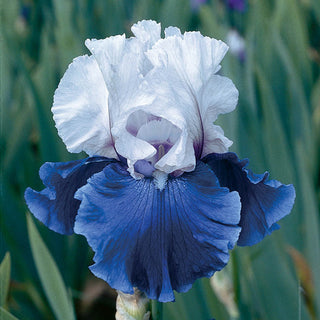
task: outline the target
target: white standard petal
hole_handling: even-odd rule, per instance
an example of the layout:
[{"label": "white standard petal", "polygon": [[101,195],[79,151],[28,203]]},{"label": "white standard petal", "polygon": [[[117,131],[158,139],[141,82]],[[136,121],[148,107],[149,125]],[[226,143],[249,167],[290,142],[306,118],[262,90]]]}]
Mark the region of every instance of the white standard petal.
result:
[{"label": "white standard petal", "polygon": [[203,87],[199,94],[200,98],[201,114],[203,120],[204,138],[203,148],[201,158],[213,152],[218,153],[223,153],[228,151],[228,149],[232,144],[232,142],[224,136],[224,132],[219,126],[213,125],[219,114],[223,114],[228,113],[234,110],[238,101],[238,91],[230,79],[219,75],[213,75]]},{"label": "white standard petal", "polygon": [[162,109],[176,109],[176,113],[181,114],[187,124],[187,137],[184,141],[188,144],[179,150],[185,154],[187,149],[190,150],[190,143],[194,146],[196,158],[201,158],[204,148],[208,153],[226,151],[231,143],[213,123],[219,114],[230,112],[236,107],[238,92],[230,80],[216,75],[220,68],[220,63],[228,49],[227,45],[221,41],[202,36],[199,32],[186,32],[181,36],[176,29],[169,29],[167,38],[158,41],[146,54],[155,68],[146,76],[150,86],[150,90],[156,94],[158,106],[162,105]]},{"label": "white standard petal", "polygon": [[209,128],[211,129],[206,132],[205,137],[201,158],[209,154],[214,152],[217,153],[223,153],[227,152],[229,147],[234,143],[226,137],[224,136],[224,132],[221,127],[216,125],[212,125],[212,123],[209,119],[208,117],[204,122],[204,127],[211,127]]},{"label": "white standard petal", "polygon": [[142,20],[144,21],[140,21],[132,26],[131,29],[132,33],[134,34],[136,38],[140,40],[144,43],[148,43],[149,48],[160,39],[161,33],[161,24],[151,20]]},{"label": "white standard petal", "polygon": [[94,58],[86,56],[82,56],[75,59],[70,65],[60,82],[54,96],[54,101],[52,109],[54,119],[60,136],[66,145],[68,151],[77,153],[84,150],[89,156],[98,155],[113,158],[117,158],[112,139],[109,125],[108,106],[108,92],[101,72]]},{"label": "white standard petal", "polygon": [[133,38],[127,40],[124,35],[107,38],[103,40],[87,40],[86,45],[93,54],[103,75],[109,94],[108,100],[111,125],[112,126],[117,122],[123,120],[123,116],[127,114],[130,109],[148,104],[152,101],[150,96],[144,94],[144,90],[142,89],[143,77],[139,69],[139,61],[144,58],[141,48],[141,43]]},{"label": "white standard petal", "polygon": [[178,28],[169,28],[165,30],[168,38],[158,41],[154,47],[148,52],[148,56],[153,65],[157,66],[165,64],[173,71],[178,72],[180,76],[184,76],[184,80],[188,82],[195,91],[215,73],[221,68],[220,64],[229,47],[222,41],[203,36],[198,32],[187,32],[180,36]]},{"label": "white standard petal", "polygon": [[133,41],[140,41],[140,46],[141,52],[139,57],[138,62],[139,69],[142,75],[146,75],[152,68],[152,65],[145,55],[146,51],[152,48],[152,47],[161,37],[161,27],[160,23],[156,23],[155,21],[149,20],[140,21],[132,26],[131,30],[135,37]]},{"label": "white standard petal", "polygon": [[[186,171],[191,171],[195,168],[196,160],[193,146],[197,144],[196,140],[199,134],[198,129],[201,125],[199,119],[190,105],[190,100],[184,89],[179,81],[176,74],[168,74],[164,68],[160,74],[157,70],[151,70],[147,77],[148,80],[147,85],[149,92],[156,92],[156,98],[150,107],[143,109],[147,112],[149,112],[158,117],[164,119],[179,130],[179,135],[172,146],[155,164],[155,168],[168,173]],[[174,82],[175,86],[172,85]]]},{"label": "white standard petal", "polygon": [[164,32],[166,38],[171,36],[175,36],[182,37],[181,32],[179,28],[170,26],[171,27],[167,27]]},{"label": "white standard petal", "polygon": [[147,142],[134,136],[126,129],[128,119],[131,113],[144,107],[151,104],[154,98],[154,94],[146,94],[144,88],[144,79],[139,67],[141,60],[145,58],[143,50],[143,43],[135,38],[127,39],[123,36],[117,36],[99,40],[87,40],[86,44],[97,61],[102,73],[109,92],[108,100],[111,130],[117,152],[132,163],[140,159],[153,156],[156,152],[155,148]]}]

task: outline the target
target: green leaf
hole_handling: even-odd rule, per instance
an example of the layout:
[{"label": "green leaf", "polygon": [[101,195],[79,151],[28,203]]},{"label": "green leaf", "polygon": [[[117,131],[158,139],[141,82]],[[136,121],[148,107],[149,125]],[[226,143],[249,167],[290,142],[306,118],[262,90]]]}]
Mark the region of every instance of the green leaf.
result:
[{"label": "green leaf", "polygon": [[182,32],[186,30],[189,24],[187,23],[191,16],[191,13],[188,1],[184,0],[164,0],[160,10],[159,17],[160,15],[159,22],[161,22],[162,28],[170,26],[176,26],[180,28]]},{"label": "green leaf", "polygon": [[158,300],[153,300],[152,299],[151,304],[152,320],[162,320],[163,318],[163,303],[156,301]]},{"label": "green leaf", "polygon": [[221,320],[226,320],[230,318],[224,306],[218,299],[210,286],[208,279],[199,279],[193,284],[193,288],[186,293],[175,294],[176,301],[174,303],[170,302],[163,305],[163,319],[174,319],[176,320],[181,319],[185,320],[204,319],[208,320],[214,318]]},{"label": "green leaf", "polygon": [[305,228],[303,236],[307,260],[313,273],[313,278],[315,290],[314,297],[314,304],[315,302],[314,311],[320,316],[320,279],[319,275],[320,257],[320,243],[319,212],[317,206],[316,198],[313,189],[312,182],[307,173],[304,165],[306,161],[305,158],[309,155],[305,155],[303,145],[301,141],[297,141],[297,150],[296,150],[298,159],[297,164],[297,171],[299,178],[299,191],[305,214],[303,215]]},{"label": "green leaf", "polygon": [[314,13],[319,23],[320,23],[320,2],[317,0],[313,0],[311,1]]},{"label": "green leaf", "polygon": [[0,306],[4,306],[8,292],[10,280],[10,275],[11,263],[10,254],[8,253],[7,252],[1,264],[0,265]]},{"label": "green leaf", "polygon": [[18,318],[17,318],[3,308],[1,306],[0,308],[0,319],[3,320],[18,320]]},{"label": "green leaf", "polygon": [[29,238],[33,256],[36,266],[43,288],[55,315],[58,320],[64,320],[75,319],[74,310],[62,278],[56,264],[41,237],[34,224],[30,215],[28,213],[27,219]]}]

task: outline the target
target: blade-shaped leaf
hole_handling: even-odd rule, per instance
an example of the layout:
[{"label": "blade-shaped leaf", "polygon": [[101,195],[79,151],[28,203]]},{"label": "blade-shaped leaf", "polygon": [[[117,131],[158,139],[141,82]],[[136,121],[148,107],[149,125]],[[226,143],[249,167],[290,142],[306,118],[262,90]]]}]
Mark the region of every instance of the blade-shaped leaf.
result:
[{"label": "blade-shaped leaf", "polygon": [[29,237],[33,256],[42,285],[56,318],[60,320],[75,319],[73,307],[62,278],[56,264],[41,237],[34,224],[30,215],[28,215],[27,218]]},{"label": "blade-shaped leaf", "polygon": [[3,308],[1,306],[0,308],[0,319],[3,320],[18,320],[18,318],[17,318]]},{"label": "blade-shaped leaf", "polygon": [[196,281],[193,286],[193,287],[189,292],[180,294],[175,294],[176,302],[172,303],[168,303],[164,304],[163,309],[163,319],[172,319],[177,320],[181,319],[186,320],[191,320],[198,319],[209,320],[213,317],[220,320],[224,320],[230,319],[224,305],[220,302],[214,293],[209,283],[209,279],[202,279]]},{"label": "blade-shaped leaf", "polygon": [[3,306],[5,303],[8,292],[10,280],[10,275],[11,263],[10,254],[8,253],[7,252],[3,260],[0,265],[0,306]]}]

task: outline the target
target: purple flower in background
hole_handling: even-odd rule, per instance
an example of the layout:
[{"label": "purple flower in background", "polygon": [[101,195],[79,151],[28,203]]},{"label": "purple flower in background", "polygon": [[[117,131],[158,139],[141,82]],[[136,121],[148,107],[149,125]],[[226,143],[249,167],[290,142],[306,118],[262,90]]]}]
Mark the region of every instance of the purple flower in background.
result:
[{"label": "purple flower in background", "polygon": [[230,8],[237,11],[243,12],[245,9],[246,5],[245,0],[226,0],[227,3]]},{"label": "purple flower in background", "polygon": [[268,180],[268,173],[257,175],[247,169],[248,160],[241,160],[227,149],[233,144],[224,134],[222,128],[214,123],[219,115],[234,111],[238,100],[238,91],[230,79],[217,74],[221,67],[221,62],[229,47],[224,42],[202,36],[199,32],[186,32],[182,35],[178,27],[165,28],[165,38],[161,39],[161,26],[153,21],[142,21],[132,26],[133,37],[127,39],[123,34],[100,40],[87,40],[86,45],[92,54],[78,57],[70,64],[55,93],[52,111],[58,132],[70,152],[85,152],[90,156],[82,160],[60,163],[45,163],[38,172],[46,188],[39,192],[27,188],[25,198],[31,213],[51,229],[62,234],[78,233],[85,236],[95,253],[94,262],[90,269],[96,276],[103,279],[116,289],[132,295],[136,287],[150,298],[165,302],[174,301],[174,291],[187,292],[197,278],[211,276],[227,264],[230,250],[237,244],[241,246],[253,245],[278,228],[277,221],[289,214],[294,203],[295,191],[292,185],[284,185],[275,180]]}]

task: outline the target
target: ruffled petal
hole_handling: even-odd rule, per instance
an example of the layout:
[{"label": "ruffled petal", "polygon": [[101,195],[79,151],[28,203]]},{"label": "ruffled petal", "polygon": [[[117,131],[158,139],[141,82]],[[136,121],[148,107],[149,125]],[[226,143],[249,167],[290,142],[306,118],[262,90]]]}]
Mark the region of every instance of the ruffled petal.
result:
[{"label": "ruffled petal", "polygon": [[134,38],[126,39],[124,35],[119,35],[100,40],[86,40],[85,44],[92,53],[98,64],[104,78],[109,94],[108,100],[109,104],[109,111],[112,128],[117,121],[121,120],[126,113],[133,108],[150,104],[150,97],[145,95],[142,87],[143,77],[139,68],[141,60],[145,59],[143,48],[144,44],[140,41]]},{"label": "ruffled petal", "polygon": [[161,24],[151,20],[142,20],[135,24],[131,27],[132,32],[135,36],[138,39],[148,45],[144,48],[150,48],[160,39],[161,35]]},{"label": "ruffled petal", "polygon": [[166,38],[171,36],[175,36],[182,37],[182,35],[180,29],[176,27],[168,26],[170,27],[165,28],[164,33]]},{"label": "ruffled petal", "polygon": [[229,47],[222,41],[203,36],[198,32],[186,32],[181,36],[177,28],[166,28],[167,38],[159,40],[149,53],[148,56],[154,66],[160,66],[164,64],[173,71],[177,73],[187,81],[185,85],[191,87],[187,89],[193,89],[195,92],[199,90],[203,84],[207,82],[211,76],[217,72],[221,68],[220,64]]},{"label": "ruffled petal", "polygon": [[[221,127],[212,125],[219,114],[232,111],[237,103],[238,93],[231,81],[226,78],[214,75],[220,68],[220,63],[227,50],[227,45],[220,41],[203,36],[198,32],[187,32],[182,35],[178,28],[169,28],[165,29],[166,39],[160,39],[160,25],[153,21],[142,21],[132,26],[133,35],[137,36],[126,40],[125,35],[106,38],[102,40],[87,40],[86,44],[96,60],[103,75],[109,93],[108,100],[111,131],[117,153],[128,160],[129,170],[133,176],[137,177],[134,170],[135,162],[142,160],[152,162],[151,159],[160,158],[154,167],[167,173],[190,171],[195,170],[196,160],[211,152],[226,152],[232,141],[224,137]],[[148,114],[151,119],[161,119],[165,120],[178,130],[179,136],[163,157],[158,157],[156,147],[143,136],[134,135],[128,128],[133,115],[138,112]]]},{"label": "ruffled petal", "polygon": [[112,136],[115,142],[115,147],[118,153],[123,157],[134,162],[138,160],[153,156],[156,152],[152,145],[141,139],[134,137],[126,128],[128,119],[131,113],[144,107],[150,105],[154,98],[154,94],[145,94],[143,82],[143,76],[140,69],[144,59],[146,59],[143,51],[144,43],[139,40],[134,38],[128,39],[127,40],[124,35],[111,37],[101,40],[87,40],[86,45],[93,54],[99,65],[109,92],[108,102]]},{"label": "ruffled petal", "polygon": [[72,234],[75,218],[81,201],[74,199],[75,192],[86,183],[88,178],[94,174],[101,171],[106,165],[114,160],[102,157],[93,157],[77,161],[54,163],[45,163],[40,169],[39,174],[46,188],[40,192],[35,191],[28,187],[25,192],[25,199],[29,209],[37,219],[44,223],[47,227],[56,232],[63,234]]},{"label": "ruffled petal", "polygon": [[154,44],[161,38],[161,24],[151,20],[142,20],[132,26],[131,29],[132,33],[135,35],[135,39],[129,39],[132,41],[138,40],[141,44],[140,49],[141,47],[140,59],[138,59],[138,64],[140,72],[144,76],[152,69],[152,65],[148,59],[146,58],[145,53],[147,50],[151,49]]},{"label": "ruffled petal", "polygon": [[[157,109],[172,110],[170,114],[178,114],[184,121],[178,126],[188,137],[184,142],[191,144],[195,151],[194,166],[196,162],[195,158],[201,158],[204,149],[206,153],[226,151],[230,145],[230,141],[223,137],[216,141],[216,137],[221,134],[221,130],[216,131],[217,127],[213,125],[219,114],[230,112],[235,108],[238,98],[238,92],[231,80],[214,74],[221,68],[220,63],[229,47],[221,41],[202,36],[199,32],[187,32],[182,35],[175,29],[169,29],[167,38],[159,40],[146,54],[154,67],[146,76],[149,90],[154,93],[157,97],[153,104],[153,108]],[[176,121],[167,114],[162,116],[171,122]],[[176,166],[183,167],[182,160]],[[184,145],[180,152],[185,150],[188,146]]]},{"label": "ruffled petal", "polygon": [[204,120],[204,125],[207,126],[211,126],[211,130],[206,131],[204,137],[205,141],[203,145],[202,155],[204,156],[210,154],[214,149],[216,153],[223,153],[227,152],[229,147],[234,143],[226,137],[224,136],[224,132],[222,128],[221,127],[216,125],[212,125],[212,122],[207,119]]},{"label": "ruffled petal", "polygon": [[224,136],[224,132],[219,126],[213,125],[219,114],[223,114],[228,113],[234,110],[238,101],[238,91],[230,79],[217,75],[213,75],[202,88],[200,93],[201,101],[200,105],[202,109],[201,115],[203,124],[204,136],[203,148],[201,158],[212,152],[219,153],[225,153],[232,144],[232,142]]},{"label": "ruffled petal", "polygon": [[[145,130],[142,130],[145,125],[151,130],[156,131],[159,139],[164,137],[158,129],[156,124],[152,130],[150,122],[156,123],[159,122],[163,124],[166,123],[172,134],[169,138],[170,141],[161,141],[160,144],[173,143],[171,148],[160,158],[155,165],[156,168],[169,174],[175,171],[190,171],[194,170],[196,162],[192,140],[188,133],[188,124],[184,118],[183,114],[173,105],[164,108],[158,99],[149,106],[140,107],[139,110],[134,110],[131,114],[127,114],[126,131],[121,130],[119,126],[111,132],[119,136],[118,144],[116,141],[116,147],[120,154],[125,151],[128,159],[133,162],[128,162],[130,171],[130,163],[134,164],[138,160],[143,159],[148,161],[156,156],[157,151],[151,141],[147,142],[150,137]],[[126,143],[127,139],[131,139],[134,137],[126,137],[130,132],[140,144],[144,143],[143,148],[133,150],[130,146]],[[156,85],[156,78],[154,83],[148,83],[148,89]],[[138,130],[128,129],[138,127]],[[141,135],[138,134],[140,130]]]},{"label": "ruffled petal", "polygon": [[174,300],[173,290],[180,292],[187,291],[196,279],[205,276],[209,277],[216,271],[222,269],[228,261],[229,255],[228,250],[232,248],[237,241],[240,230],[238,225],[240,217],[240,201],[238,193],[220,187],[214,173],[204,164],[200,162],[193,173],[186,173],[178,178],[169,178],[163,191],[156,189],[153,179],[134,180],[120,163],[111,164],[105,168],[103,172],[94,175],[85,186],[78,190],[75,196],[81,203],[75,223],[75,232],[84,235],[95,252],[94,259],[95,263],[90,269],[98,277],[102,278],[113,287],[126,293],[133,293],[134,286],[146,293],[149,298],[165,302]]},{"label": "ruffled petal", "polygon": [[218,178],[221,185],[239,193],[242,204],[240,226],[242,227],[238,243],[241,246],[252,245],[262,240],[266,235],[270,234],[279,227],[276,222],[289,214],[293,206],[295,197],[295,190],[293,185],[282,185],[279,181],[273,180],[268,181],[268,173],[260,175],[254,174],[246,168],[249,160],[240,160],[235,153],[226,153],[222,154],[211,154],[201,160],[208,164],[215,173]]},{"label": "ruffled petal", "polygon": [[103,77],[94,57],[82,56],[77,58],[70,64],[68,69],[61,80],[54,96],[54,101],[52,109],[54,119],[60,136],[66,145],[68,151],[77,153],[84,150],[89,156],[98,155],[113,158],[117,158],[114,147],[109,124],[108,105],[108,92]]}]

